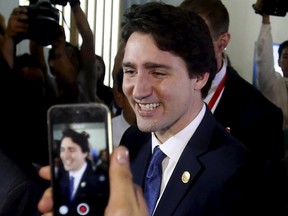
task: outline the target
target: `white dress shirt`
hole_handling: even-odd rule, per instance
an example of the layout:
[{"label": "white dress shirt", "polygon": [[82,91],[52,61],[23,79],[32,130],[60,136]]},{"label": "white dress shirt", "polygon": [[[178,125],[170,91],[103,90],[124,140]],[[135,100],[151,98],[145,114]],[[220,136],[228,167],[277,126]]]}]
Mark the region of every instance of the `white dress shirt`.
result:
[{"label": "white dress shirt", "polygon": [[163,153],[165,153],[167,157],[162,161],[162,174],[163,172],[161,186],[159,197],[155,207],[156,208],[160,199],[169,180],[184,149],[196,130],[203,118],[205,113],[206,107],[203,103],[203,107],[199,113],[192,122],[183,129],[176,134],[165,142],[161,144],[156,137],[154,133],[152,133],[152,147],[151,152],[158,144]]},{"label": "white dress shirt", "polygon": [[74,184],[72,197],[74,197],[75,194],[77,190],[80,183],[82,177],[85,171],[87,166],[87,162],[85,162],[85,163],[81,168],[79,171],[73,171],[69,172],[69,179],[72,175],[74,178]]}]

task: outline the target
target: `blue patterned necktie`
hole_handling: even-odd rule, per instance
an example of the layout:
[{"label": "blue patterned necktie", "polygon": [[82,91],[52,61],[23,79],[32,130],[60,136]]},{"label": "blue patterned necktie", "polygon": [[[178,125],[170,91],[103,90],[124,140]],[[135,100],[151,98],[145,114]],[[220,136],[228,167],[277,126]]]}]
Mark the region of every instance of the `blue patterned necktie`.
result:
[{"label": "blue patterned necktie", "polygon": [[154,151],[147,171],[145,184],[144,193],[149,209],[150,216],[151,215],[152,215],[154,209],[159,195],[161,183],[162,175],[162,162],[163,160],[166,156],[161,150],[158,146],[154,148]]},{"label": "blue patterned necktie", "polygon": [[74,186],[74,177],[72,176],[70,176],[69,183],[69,187],[70,191],[69,192],[70,198],[70,202],[73,198],[73,194]]}]

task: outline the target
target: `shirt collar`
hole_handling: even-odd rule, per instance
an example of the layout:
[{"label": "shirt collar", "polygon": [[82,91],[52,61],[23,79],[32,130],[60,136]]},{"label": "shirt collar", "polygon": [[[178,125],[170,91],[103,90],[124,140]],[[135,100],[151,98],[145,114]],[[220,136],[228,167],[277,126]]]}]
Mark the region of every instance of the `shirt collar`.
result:
[{"label": "shirt collar", "polygon": [[86,160],[84,164],[80,169],[81,170],[75,171],[73,171],[69,172],[69,176],[73,176],[75,179],[79,179],[79,176],[81,178],[86,169],[87,165],[87,164]]},{"label": "shirt collar", "polygon": [[160,148],[170,159],[171,159],[176,162],[177,162],[181,155],[188,142],[191,138],[202,120],[204,116],[206,109],[206,107],[204,103],[200,111],[196,117],[184,128],[176,134],[168,139],[167,141],[161,144],[156,137],[154,133],[152,133],[152,151],[158,144]]}]

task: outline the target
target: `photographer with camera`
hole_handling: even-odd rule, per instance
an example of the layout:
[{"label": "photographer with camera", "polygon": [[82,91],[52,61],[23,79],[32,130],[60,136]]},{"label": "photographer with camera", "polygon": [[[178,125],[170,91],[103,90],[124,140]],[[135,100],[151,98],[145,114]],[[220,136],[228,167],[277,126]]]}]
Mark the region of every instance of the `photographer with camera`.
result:
[{"label": "photographer with camera", "polygon": [[[26,39],[30,39],[31,48],[34,43],[41,42],[41,38],[33,42],[30,38],[31,26],[31,19],[28,12],[31,8],[21,6],[13,9],[8,20],[7,25],[3,31],[3,38],[1,44],[1,73],[1,95],[2,103],[6,105],[1,108],[6,119],[1,122],[6,125],[4,134],[13,137],[15,141],[8,143],[3,142],[0,146],[5,146],[15,153],[12,153],[23,161],[40,165],[44,165],[49,162],[47,144],[46,112],[48,107],[47,96],[48,88],[46,74],[45,70],[39,61],[39,56],[35,54],[31,51],[20,55],[16,55],[17,44]],[[23,124],[15,124],[15,122],[20,122]],[[17,131],[17,135],[15,138],[15,132],[11,131]],[[22,141],[26,145],[20,145]],[[33,20],[34,24],[37,21]],[[10,124],[13,130],[10,129]]]},{"label": "photographer with camera", "polygon": [[283,124],[283,128],[285,133],[285,139],[286,155],[288,150],[288,40],[281,43],[278,50],[279,56],[278,63],[283,72],[283,76],[279,73],[275,71],[274,67],[273,48],[273,42],[271,30],[270,13],[263,10],[265,4],[262,0],[258,0],[254,6],[255,11],[262,16],[262,23],[256,45],[256,61],[258,69],[257,83],[257,87],[268,99],[281,108],[284,118]]},{"label": "photographer with camera", "polygon": [[[0,109],[1,117],[1,124],[4,126],[1,131],[1,137],[6,137],[6,141],[0,143],[0,174],[1,178],[0,189],[0,215],[4,215],[25,216],[29,215],[34,216],[40,216],[37,206],[37,202],[44,190],[49,184],[38,177],[37,169],[32,165],[39,162],[35,158],[46,156],[38,149],[42,149],[46,152],[47,147],[38,141],[38,137],[42,138],[37,128],[41,129],[39,124],[34,121],[38,116],[36,112],[42,110],[39,107],[39,101],[31,103],[35,98],[33,93],[38,95],[43,93],[37,88],[32,87],[32,83],[42,83],[42,80],[38,80],[38,75],[42,73],[34,63],[22,61],[25,58],[31,59],[29,55],[16,56],[16,46],[24,37],[22,36],[28,32],[28,24],[25,22],[28,18],[27,13],[27,8],[17,7],[12,11],[6,26],[2,24],[1,35],[0,74],[1,78],[0,89],[0,96],[2,105]],[[20,67],[20,60],[23,67]]]},{"label": "photographer with camera", "polygon": [[[77,29],[82,37],[82,42],[80,49],[70,43],[66,42],[65,33],[62,28],[62,34],[55,43],[52,44],[52,48],[49,52],[48,61],[49,67],[51,72],[55,77],[57,92],[55,103],[64,103],[87,102],[98,102],[99,100],[96,95],[96,85],[97,81],[96,72],[96,65],[94,37],[86,17],[80,6],[80,0],[68,0],[73,15]],[[53,3],[63,3],[63,1],[56,1],[54,0]]]}]

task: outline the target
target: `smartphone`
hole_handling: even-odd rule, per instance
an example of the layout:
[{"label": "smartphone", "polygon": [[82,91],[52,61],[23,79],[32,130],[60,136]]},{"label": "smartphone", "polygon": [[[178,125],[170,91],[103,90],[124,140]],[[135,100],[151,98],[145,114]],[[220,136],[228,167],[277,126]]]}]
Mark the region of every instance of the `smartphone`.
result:
[{"label": "smartphone", "polygon": [[51,181],[54,206],[53,210],[54,216],[74,216],[83,215],[92,216],[104,215],[104,211],[108,201],[109,193],[109,178],[108,173],[109,161],[109,157],[112,151],[112,143],[111,114],[107,106],[99,103],[90,103],[88,104],[79,104],[57,105],[50,107],[47,113],[48,125],[49,144],[50,160],[52,177]]}]

